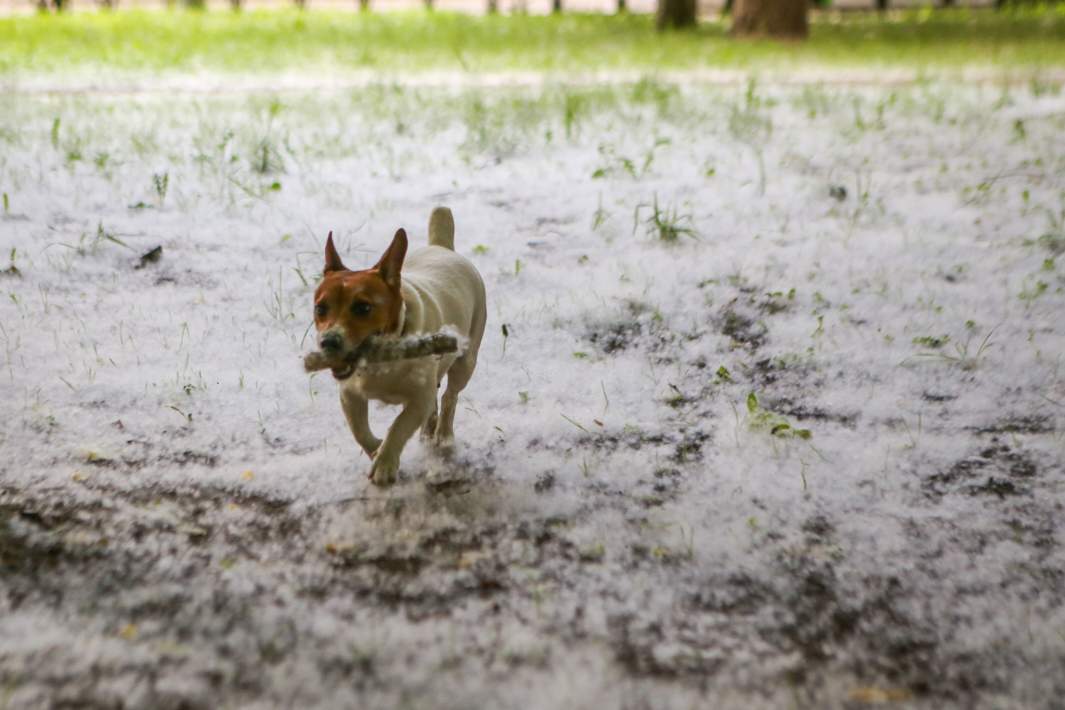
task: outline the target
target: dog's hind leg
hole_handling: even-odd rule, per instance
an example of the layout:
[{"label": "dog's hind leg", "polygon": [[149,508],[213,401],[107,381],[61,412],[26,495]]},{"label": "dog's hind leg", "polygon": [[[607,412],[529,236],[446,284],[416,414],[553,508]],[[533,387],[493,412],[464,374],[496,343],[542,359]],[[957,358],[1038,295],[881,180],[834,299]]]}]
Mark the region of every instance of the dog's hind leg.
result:
[{"label": "dog's hind leg", "polygon": [[476,353],[471,352],[456,360],[448,371],[446,388],[441,400],[440,412],[436,425],[434,440],[437,446],[448,447],[453,443],[454,435],[454,418],[459,394],[466,386],[472,377],[476,364]]},{"label": "dog's hind leg", "polygon": [[484,332],[487,315],[484,301],[483,286],[482,284],[479,304],[475,312],[467,349],[461,357],[457,358],[447,372],[447,385],[441,400],[440,412],[436,427],[434,439],[437,446],[446,447],[452,445],[454,438],[454,418],[459,394],[466,386],[472,377],[477,364],[478,352]]},{"label": "dog's hind leg", "polygon": [[[423,441],[430,442],[435,435],[438,419],[438,409],[436,396],[434,392],[431,411],[420,431],[420,436]],[[439,389],[446,374],[451,365],[451,361],[446,365],[442,365],[438,367],[436,379],[436,388]]]},{"label": "dog's hind leg", "polygon": [[435,434],[438,418],[438,410],[435,395],[434,397],[431,412],[422,426],[420,435],[423,440],[430,440]]}]

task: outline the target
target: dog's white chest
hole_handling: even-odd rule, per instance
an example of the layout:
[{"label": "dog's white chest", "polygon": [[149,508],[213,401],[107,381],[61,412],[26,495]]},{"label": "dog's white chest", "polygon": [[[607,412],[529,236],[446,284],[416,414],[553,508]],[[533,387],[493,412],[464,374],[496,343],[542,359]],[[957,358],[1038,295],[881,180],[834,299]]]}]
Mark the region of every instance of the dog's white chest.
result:
[{"label": "dog's white chest", "polygon": [[446,370],[454,359],[452,355],[440,360],[434,359],[426,362],[410,363],[389,363],[367,366],[358,370],[343,383],[343,387],[366,399],[378,401],[396,405],[403,404],[427,388],[435,389],[438,379],[437,374],[442,366]]}]

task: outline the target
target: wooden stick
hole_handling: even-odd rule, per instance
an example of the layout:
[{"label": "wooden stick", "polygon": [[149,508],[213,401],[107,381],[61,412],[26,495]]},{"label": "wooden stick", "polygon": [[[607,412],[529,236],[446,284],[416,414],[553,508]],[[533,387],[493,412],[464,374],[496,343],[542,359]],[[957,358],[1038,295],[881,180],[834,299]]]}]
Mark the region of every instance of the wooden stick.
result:
[{"label": "wooden stick", "polygon": [[356,368],[371,364],[377,364],[424,357],[454,353],[459,350],[459,339],[455,334],[448,332],[439,332],[423,335],[400,338],[373,336],[366,339],[358,349],[344,358],[331,358],[320,351],[308,353],[304,358],[304,370],[310,372],[328,369],[335,369],[354,364]]}]

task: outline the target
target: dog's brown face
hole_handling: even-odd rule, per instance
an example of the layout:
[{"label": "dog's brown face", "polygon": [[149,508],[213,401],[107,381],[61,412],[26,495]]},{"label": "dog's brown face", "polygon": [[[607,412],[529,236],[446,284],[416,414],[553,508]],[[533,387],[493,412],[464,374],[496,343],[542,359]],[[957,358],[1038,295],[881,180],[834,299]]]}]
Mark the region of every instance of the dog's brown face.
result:
[{"label": "dog's brown face", "polygon": [[345,379],[353,373],[353,364],[343,362],[371,335],[391,332],[398,328],[402,304],[400,288],[400,273],[407,248],[407,238],[404,230],[400,229],[396,233],[391,244],[374,267],[359,271],[348,270],[343,264],[336,250],[330,232],[325,249],[325,263],[322,280],[315,293],[314,314],[319,346],[323,354],[337,363],[332,372],[337,379]]}]

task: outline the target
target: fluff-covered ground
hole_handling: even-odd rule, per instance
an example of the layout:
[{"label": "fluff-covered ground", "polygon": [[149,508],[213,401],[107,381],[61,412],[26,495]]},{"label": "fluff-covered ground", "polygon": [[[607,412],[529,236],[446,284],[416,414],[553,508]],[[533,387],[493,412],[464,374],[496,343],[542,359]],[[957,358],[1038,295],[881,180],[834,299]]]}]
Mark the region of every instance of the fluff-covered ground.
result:
[{"label": "fluff-covered ground", "polygon": [[[1065,694],[1065,99],[1057,85],[974,86],[929,82],[894,88],[684,86],[645,80],[633,85],[496,89],[391,85],[299,94],[57,96],[13,93],[0,97],[0,419],[0,708],[81,704],[112,707],[849,707],[888,702],[908,707],[1053,708]],[[332,229],[349,265],[370,265],[401,225],[420,243],[431,206],[454,209],[459,245],[488,283],[490,321],[477,373],[459,405],[457,454],[446,460],[409,444],[396,487],[375,489],[341,415],[333,380],[301,372],[325,234]],[[382,430],[396,410],[378,410],[372,420]]]}]

